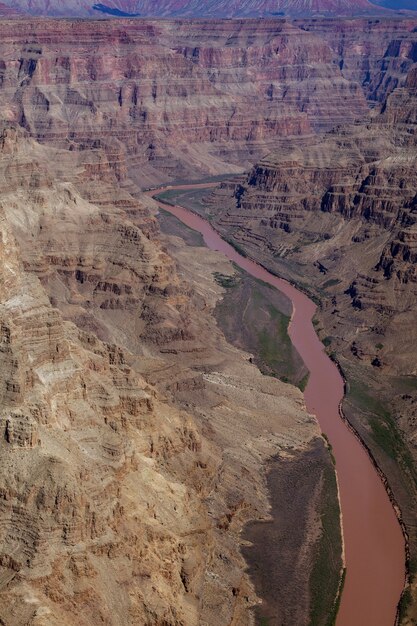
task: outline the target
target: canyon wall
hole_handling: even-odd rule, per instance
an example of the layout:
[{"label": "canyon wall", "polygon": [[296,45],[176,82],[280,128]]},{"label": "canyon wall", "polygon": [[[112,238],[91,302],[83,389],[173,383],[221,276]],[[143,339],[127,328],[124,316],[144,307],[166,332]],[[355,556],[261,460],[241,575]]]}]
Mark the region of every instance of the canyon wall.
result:
[{"label": "canyon wall", "polygon": [[[385,300],[384,320],[412,320],[413,200],[408,180],[414,180],[414,25],[408,20],[387,23],[383,42],[378,22],[194,21],[52,21],[19,19],[0,23],[0,178],[2,370],[2,469],[0,473],[0,620],[9,625],[146,623],[150,625],[253,624],[251,609],[258,601],[240,553],[240,530],[249,519],[268,519],[269,509],[264,463],[277,452],[298,458],[320,442],[317,424],[305,411],[299,390],[260,374],[247,354],[228,345],[211,315],[222,292],[212,272],[233,275],[234,269],[215,253],[186,251],[177,243],[162,241],[153,204],[140,190],[161,181],[240,172],[268,153],[248,175],[224,184],[211,200],[220,227],[266,261],[296,257],[286,266],[292,276],[338,272],[342,244],[359,255],[351,254],[340,303],[360,318],[367,306],[358,276],[375,286],[374,293],[396,284]],[[376,102],[391,91],[390,76],[399,78],[386,106],[376,109],[370,122],[367,98]],[[400,318],[387,315],[405,293],[409,301]],[[356,338],[355,349],[364,363],[375,359]],[[325,131],[347,122],[353,126],[324,136]],[[378,357],[389,363],[391,342]],[[391,365],[408,374],[396,357]],[[354,50],[347,44],[356,37],[360,43]]]},{"label": "canyon wall", "polygon": [[415,33],[416,25],[416,19],[384,19],[373,18],[365,20],[342,20],[335,24],[328,20],[317,20],[294,22],[311,33],[315,33],[328,43],[336,58],[343,75],[347,80],[360,83],[371,107],[385,102],[387,95],[404,82],[407,72],[417,60],[417,38]]},{"label": "canyon wall", "polygon": [[[389,44],[380,86],[388,97],[372,113],[368,122],[339,127],[310,145],[288,147],[272,153],[255,165],[248,174],[224,183],[208,200],[210,213],[218,228],[258,261],[310,291],[321,303],[317,319],[318,330],[329,350],[338,360],[347,378],[347,399],[344,406],[345,413],[367,444],[385,473],[399,503],[410,539],[411,558],[415,557],[417,544],[414,523],[417,506],[416,489],[416,379],[415,356],[417,348],[416,231],[417,146],[416,142],[417,68],[414,55],[417,35],[411,30],[408,38]],[[415,618],[415,603],[410,603],[408,616]],[[415,593],[415,579],[411,576],[413,598]],[[392,79],[398,86],[386,89]],[[376,93],[373,87],[368,96],[373,99]]]},{"label": "canyon wall", "polygon": [[408,20],[289,21],[270,19],[223,21],[97,21],[5,21],[0,24],[0,109],[2,118],[23,127],[39,142],[77,152],[91,155],[103,150],[120,180],[131,179],[141,187],[164,181],[241,171],[280,145],[304,145],[315,135],[339,125],[364,118],[368,112],[367,99],[377,103],[399,84],[415,57],[414,21]]},{"label": "canyon wall", "polygon": [[[0,620],[7,625],[137,624],[182,626],[196,624],[253,624],[252,608],[259,602],[240,551],[242,527],[250,520],[268,520],[270,509],[265,472],[266,461],[279,453],[304,463],[311,450],[332,468],[315,420],[306,413],[300,390],[260,374],[249,355],[227,344],[211,313],[223,292],[212,273],[234,274],[234,268],[214,253],[178,251],[175,261],[160,236],[154,204],[142,194],[138,184],[165,178],[181,174],[216,171],[230,159],[229,171],[240,169],[239,159],[264,150],[268,142],[294,135],[313,137],[313,118],[317,118],[317,131],[329,126],[324,113],[334,78],[342,98],[352,100],[354,113],[362,116],[367,107],[359,86],[348,83],[334,67],[329,47],[302,33],[303,46],[291,35],[298,30],[282,23],[282,36],[266,25],[233,24],[231,34],[223,24],[212,23],[208,46],[195,47],[205,22],[188,29],[185,23],[101,24],[15,21],[2,23],[0,105],[3,119],[0,137],[1,316],[2,342],[0,441],[3,462],[0,474]],[[306,75],[306,90],[317,83],[310,113],[302,111],[294,94],[288,110],[270,94],[263,97],[263,112],[248,107],[278,73],[293,91],[307,53],[316,61]],[[309,621],[308,576],[302,571],[304,606],[282,608]],[[314,500],[306,504],[313,519],[319,518],[321,475],[314,477]],[[313,559],[315,542],[307,532],[300,540],[306,558]],[[251,77],[261,60],[266,67],[253,84]],[[285,70],[288,59],[299,58],[298,68]],[[288,585],[297,584],[289,571]]]},{"label": "canyon wall", "polygon": [[135,15],[165,17],[176,17],[180,16],[192,18],[204,17],[219,18],[254,17],[268,17],[272,15],[287,15],[293,17],[297,15],[310,15],[333,16],[365,14],[384,14],[383,9],[368,0],[247,0],[243,3],[231,3],[224,0],[214,0],[208,4],[202,0],[106,0],[102,3],[96,3],[92,0],[6,0],[6,4],[18,8],[24,12],[34,15],[68,17],[95,17],[112,14],[121,16]]},{"label": "canyon wall", "polygon": [[21,125],[38,141],[69,150],[93,152],[103,146],[120,178],[127,174],[141,186],[163,180],[240,171],[288,137],[305,137],[344,121],[363,117],[367,111],[364,95],[357,82],[345,78],[337,65],[331,47],[319,36],[281,20],[154,22],[147,21],[89,22],[5,22],[1,24],[0,64],[1,69],[0,110],[3,118]]},{"label": "canyon wall", "polygon": [[261,463],[273,454],[290,449],[295,456],[320,437],[317,425],[305,411],[299,390],[261,375],[248,356],[226,344],[210,313],[222,291],[212,276],[213,269],[233,273],[233,267],[213,253],[196,288],[178,276],[174,260],[162,249],[152,202],[117,189],[117,176],[109,165],[104,172],[102,155],[101,181],[77,166],[77,154],[39,144],[23,130],[7,124],[0,136],[1,238],[1,383],[2,413],[0,417],[2,461],[0,476],[0,618],[5,625],[107,624],[189,625],[227,623],[252,624],[251,608],[257,600],[240,554],[239,531],[248,519],[267,518],[269,505]]}]

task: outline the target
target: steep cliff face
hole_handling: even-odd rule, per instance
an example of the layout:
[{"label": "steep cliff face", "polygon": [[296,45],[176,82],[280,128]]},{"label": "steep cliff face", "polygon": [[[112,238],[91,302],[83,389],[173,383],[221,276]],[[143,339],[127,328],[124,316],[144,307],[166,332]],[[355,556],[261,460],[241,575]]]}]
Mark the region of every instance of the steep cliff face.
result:
[{"label": "steep cliff face", "polygon": [[[2,132],[0,144],[1,230],[1,322],[2,344],[0,440],[3,461],[0,476],[0,619],[7,624],[96,624],[98,619],[107,624],[217,624],[220,611],[223,623],[251,624],[249,608],[256,600],[239,551],[239,530],[249,518],[267,515],[268,501],[259,461],[289,445],[300,450],[320,433],[305,411],[298,391],[275,380],[264,379],[244,354],[227,345],[209,314],[221,292],[208,269],[206,292],[197,293],[179,278],[172,260],[161,248],[150,203],[115,187],[117,178],[111,166],[104,167],[105,153],[101,157],[102,186],[97,193],[97,171],[76,167],[78,155],[37,144],[25,131],[8,125]],[[256,414],[259,404],[265,408],[262,419]]]},{"label": "steep cliff face", "polygon": [[327,20],[318,20],[296,23],[310,32],[319,34],[329,45],[335,55],[344,77],[349,80],[360,83],[369,102],[374,106],[384,103],[388,95],[398,86],[402,86],[408,71],[417,59],[417,46],[416,23],[415,19],[382,19],[363,20],[341,20],[336,23],[332,23]]},{"label": "steep cliff face", "polygon": [[280,20],[192,21],[130,21],[72,22],[19,21],[1,23],[0,64],[0,108],[3,118],[19,124],[40,142],[78,152],[88,155],[89,163],[100,147],[106,150],[106,158],[121,180],[129,176],[141,186],[172,179],[240,171],[280,145],[305,145],[313,135],[341,124],[364,118],[368,111],[365,97],[374,104],[382,101],[402,80],[415,59],[416,37],[413,20],[383,21],[348,20],[344,21],[313,20],[290,23]]},{"label": "steep cliff face", "polygon": [[[321,275],[338,271],[343,258],[349,258],[340,280],[360,274],[353,290],[355,307],[366,309],[370,307],[387,314],[405,312],[415,300],[413,286],[413,247],[416,203],[416,66],[412,66],[404,81],[404,87],[396,89],[388,98],[381,112],[367,124],[337,129],[315,143],[303,148],[290,148],[270,155],[253,168],[247,177],[223,185],[216,195],[225,198],[233,192],[234,198],[226,211],[218,211],[218,222],[221,227],[263,255],[294,262],[294,268],[313,262],[312,275],[319,285]],[[410,363],[402,372],[402,355],[390,359],[391,367],[397,366],[402,373],[414,373]],[[214,195],[212,210],[216,213],[217,200]],[[409,345],[410,355],[415,346]]]},{"label": "steep cliff face", "polygon": [[[24,267],[19,245],[14,238],[5,211],[13,202],[13,196],[5,194],[2,209],[2,248],[1,323],[3,340],[2,357],[2,401],[1,544],[1,618],[5,624],[63,624],[104,622],[181,623],[196,620],[195,611],[180,599],[184,592],[182,568],[187,559],[187,539],[180,540],[180,534],[207,532],[207,521],[195,488],[175,478],[175,471],[167,468],[174,458],[182,457],[180,467],[191,469],[202,443],[192,419],[161,403],[155,391],[127,365],[127,355],[114,345],[102,343],[96,336],[64,321],[58,310],[52,306],[36,275]],[[47,201],[29,195],[25,200],[27,236],[33,237],[39,225],[33,222],[45,211]],[[69,214],[71,202],[58,190],[50,188],[61,211]],[[3,159],[11,148],[17,161],[15,137],[4,136]],[[169,500],[174,492],[177,509],[160,507],[160,498]],[[199,552],[198,541],[189,543],[190,553]],[[151,572],[154,563],[160,561],[159,574]],[[19,201],[14,203],[14,219],[19,213]],[[60,235],[49,229],[49,240]],[[194,509],[190,517],[186,512],[189,505]],[[37,184],[31,181],[32,192]]]},{"label": "steep cliff face", "polygon": [[130,175],[142,184],[163,179],[240,170],[286,137],[305,136],[316,130],[327,129],[343,120],[363,117],[367,109],[362,91],[357,84],[344,78],[335,63],[332,51],[320,38],[283,21],[199,22],[59,22],[20,22],[14,26],[1,24],[2,86],[0,90],[0,108],[4,118],[20,124],[41,142],[80,151],[104,145],[114,168],[123,163]]},{"label": "steep cliff face", "polygon": [[[401,79],[402,87],[398,87],[389,95],[380,112],[374,112],[369,123],[340,128],[303,149],[297,147],[269,155],[253,168],[249,174],[224,183],[209,199],[209,210],[219,229],[260,262],[311,290],[322,302],[318,318],[318,328],[329,349],[337,355],[348,379],[348,392],[344,410],[372,450],[385,472],[400,504],[409,533],[412,559],[417,551],[417,538],[413,528],[417,503],[415,487],[416,439],[415,355],[417,348],[416,320],[417,310],[416,270],[417,178],[416,112],[417,108],[417,67],[415,63]],[[410,67],[407,57],[403,67]]]}]

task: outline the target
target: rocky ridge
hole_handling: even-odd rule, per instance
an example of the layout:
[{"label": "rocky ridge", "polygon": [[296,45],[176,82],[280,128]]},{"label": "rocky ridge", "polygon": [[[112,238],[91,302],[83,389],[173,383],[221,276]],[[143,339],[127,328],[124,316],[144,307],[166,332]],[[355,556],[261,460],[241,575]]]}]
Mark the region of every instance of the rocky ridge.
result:
[{"label": "rocky ridge", "polygon": [[[70,166],[71,155],[38,144],[23,131],[10,126],[2,130],[0,148],[2,296],[1,300],[2,356],[2,437],[0,579],[0,617],[6,624],[94,624],[99,616],[103,623],[184,624],[217,623],[220,606],[224,623],[252,623],[249,609],[256,599],[246,575],[239,551],[239,530],[246,519],[267,515],[268,501],[259,463],[278,449],[301,449],[319,434],[316,425],[304,411],[299,391],[261,375],[243,354],[227,345],[205,308],[213,306],[221,292],[208,272],[207,292],[197,293],[178,277],[172,259],[161,249],[151,205],[124,192],[113,205],[109,177],[92,203],[96,181]],[[59,177],[64,165],[74,172],[73,181]],[[203,337],[217,335],[214,349]],[[259,420],[256,407],[263,406],[264,419]]]},{"label": "rocky ridge", "polygon": [[[1,77],[0,108],[3,118],[23,127],[41,143],[77,152],[91,160],[103,148],[120,181],[127,176],[141,187],[164,181],[240,171],[279,146],[307,145],[315,136],[340,124],[362,119],[369,113],[366,100],[378,103],[400,83],[414,59],[413,20],[349,20],[337,22],[322,20],[288,22],[281,19],[223,21],[103,21],[97,22],[17,21],[1,23],[0,66]],[[90,52],[93,28],[95,52]]]},{"label": "rocky ridge", "polygon": [[[0,91],[0,107],[3,117],[22,126],[40,142],[89,154],[97,146],[104,146],[115,168],[122,162],[131,178],[142,186],[163,180],[239,171],[287,138],[306,137],[340,122],[363,117],[367,110],[363,94],[357,83],[346,79],[335,63],[333,51],[318,37],[283,20],[217,22],[216,21],[137,22],[67,22],[23,21],[1,24],[2,87]],[[91,54],[92,27],[94,31],[95,52]]]}]

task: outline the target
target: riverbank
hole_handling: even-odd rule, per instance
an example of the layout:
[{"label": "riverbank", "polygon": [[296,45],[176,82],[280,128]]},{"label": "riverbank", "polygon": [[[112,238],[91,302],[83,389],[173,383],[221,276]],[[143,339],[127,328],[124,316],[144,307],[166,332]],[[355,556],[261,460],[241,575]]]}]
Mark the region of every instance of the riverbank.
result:
[{"label": "riverbank", "polygon": [[[295,313],[291,330],[293,341],[312,373],[305,393],[308,408],[317,414],[323,430],[328,434],[334,450],[337,463],[342,504],[348,573],[338,623],[342,625],[361,624],[380,626],[384,624],[391,626],[394,622],[398,601],[404,582],[404,546],[402,533],[384,487],[369,458],[360,444],[339,418],[339,404],[343,394],[343,382],[335,366],[324,352],[311,324],[311,320],[315,307],[306,297],[284,281],[277,279],[250,260],[242,257],[232,248],[226,244],[214,230],[178,207],[170,208],[187,223],[203,232],[207,244],[223,251],[231,259],[289,295],[295,307]],[[296,319],[305,322],[297,326]],[[329,404],[329,393],[333,399]],[[368,557],[363,561],[364,553]]]},{"label": "riverbank", "polygon": [[336,617],[338,592],[341,570],[341,544],[337,490],[334,468],[323,440],[318,439],[302,454],[274,458],[268,463],[267,480],[271,505],[271,521],[249,523],[244,530],[243,538],[251,543],[250,547],[243,546],[243,554],[249,566],[249,573],[263,602],[256,610],[257,623],[272,626],[279,624],[308,624],[312,626],[332,626]]},{"label": "riverbank", "polygon": [[[265,482],[268,490],[271,509],[267,520],[249,522],[242,530],[242,552],[248,565],[248,573],[262,602],[255,610],[257,623],[272,626],[278,623],[328,626],[328,615],[334,615],[342,570],[342,545],[339,502],[334,468],[329,450],[322,438],[317,437],[307,449],[300,451],[288,449],[284,455],[270,458],[265,465]],[[231,276],[214,271],[215,282],[224,289],[223,298],[215,305],[214,316],[229,342],[253,355],[252,359],[266,374],[304,386],[306,368],[287,335],[292,307],[287,297],[269,285],[252,277],[235,265],[235,273]],[[190,246],[201,246],[203,242],[200,235],[183,224],[165,210],[161,210],[160,221],[162,232],[180,237]],[[265,336],[272,345],[265,355]]]}]

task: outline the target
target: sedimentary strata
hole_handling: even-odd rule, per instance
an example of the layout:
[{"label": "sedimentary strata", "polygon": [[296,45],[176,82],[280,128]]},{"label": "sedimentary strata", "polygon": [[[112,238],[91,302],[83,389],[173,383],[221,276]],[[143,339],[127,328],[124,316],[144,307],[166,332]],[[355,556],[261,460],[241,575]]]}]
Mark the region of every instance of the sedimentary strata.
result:
[{"label": "sedimentary strata", "polygon": [[272,269],[313,290],[322,303],[318,325],[323,338],[338,357],[348,379],[347,414],[378,459],[399,502],[410,537],[412,557],[415,552],[416,539],[414,529],[416,503],[415,490],[415,369],[417,292],[415,288],[416,128],[416,70],[413,53],[416,38],[413,33],[407,42],[389,46],[390,54],[397,51],[404,73],[398,76],[400,61],[386,61],[387,74],[392,72],[399,84],[372,114],[368,123],[338,128],[317,142],[303,148],[292,147],[269,155],[254,167],[247,176],[225,183],[211,198],[211,210],[221,231],[230,236],[251,255]]},{"label": "sedimentary strata", "polygon": [[[233,269],[214,253],[196,254],[173,240],[161,242],[154,204],[140,192],[143,187],[183,177],[239,172],[275,149],[249,175],[220,188],[221,200],[228,198],[229,213],[221,218],[221,227],[257,249],[285,257],[300,241],[293,268],[304,267],[302,237],[317,236],[313,273],[331,269],[326,255],[338,240],[360,252],[363,279],[407,288],[411,281],[413,199],[400,181],[412,171],[413,109],[405,106],[414,89],[411,21],[401,19],[390,26],[392,38],[402,41],[383,62],[377,23],[357,22],[357,38],[372,42],[352,52],[346,42],[353,36],[350,23],[329,33],[327,23],[291,23],[281,20],[218,22],[209,20],[64,22],[20,19],[0,23],[0,176],[2,373],[0,377],[2,446],[0,529],[0,618],[7,624],[93,624],[98,623],[188,624],[252,623],[251,607],[258,602],[241,557],[239,531],[248,520],[268,517],[269,509],[263,462],[278,452],[301,456],[319,435],[317,424],[304,411],[300,391],[260,374],[247,354],[229,346],[213,320],[212,311],[222,292],[211,273],[233,274]],[[367,95],[390,92],[389,77],[404,69],[379,120],[322,138],[335,125],[367,119]],[[361,316],[365,298],[351,275],[341,302]],[[376,181],[392,181],[402,189],[374,204]],[[401,228],[391,240],[391,224],[408,201]],[[390,132],[408,109],[398,145]],[[357,342],[358,354],[367,354],[363,342]],[[372,86],[367,91],[367,57]],[[347,208],[355,197],[355,216]],[[330,156],[346,147],[343,158]]]},{"label": "sedimentary strata", "polygon": [[[2,374],[0,386],[2,413],[0,417],[2,460],[0,483],[0,616],[5,624],[96,624],[98,619],[109,624],[210,624],[227,623],[252,624],[251,607],[258,602],[240,553],[239,532],[247,520],[268,517],[269,503],[263,468],[264,460],[280,451],[300,452],[320,435],[317,425],[305,411],[299,390],[261,375],[246,354],[228,346],[209,312],[222,293],[209,268],[199,271],[205,282],[194,287],[178,276],[174,261],[162,248],[152,203],[125,177],[123,186],[106,150],[84,150],[81,163],[79,153],[36,142],[26,130],[6,123],[0,137],[1,235],[1,284]],[[212,255],[213,266],[232,273],[234,269]]]}]

